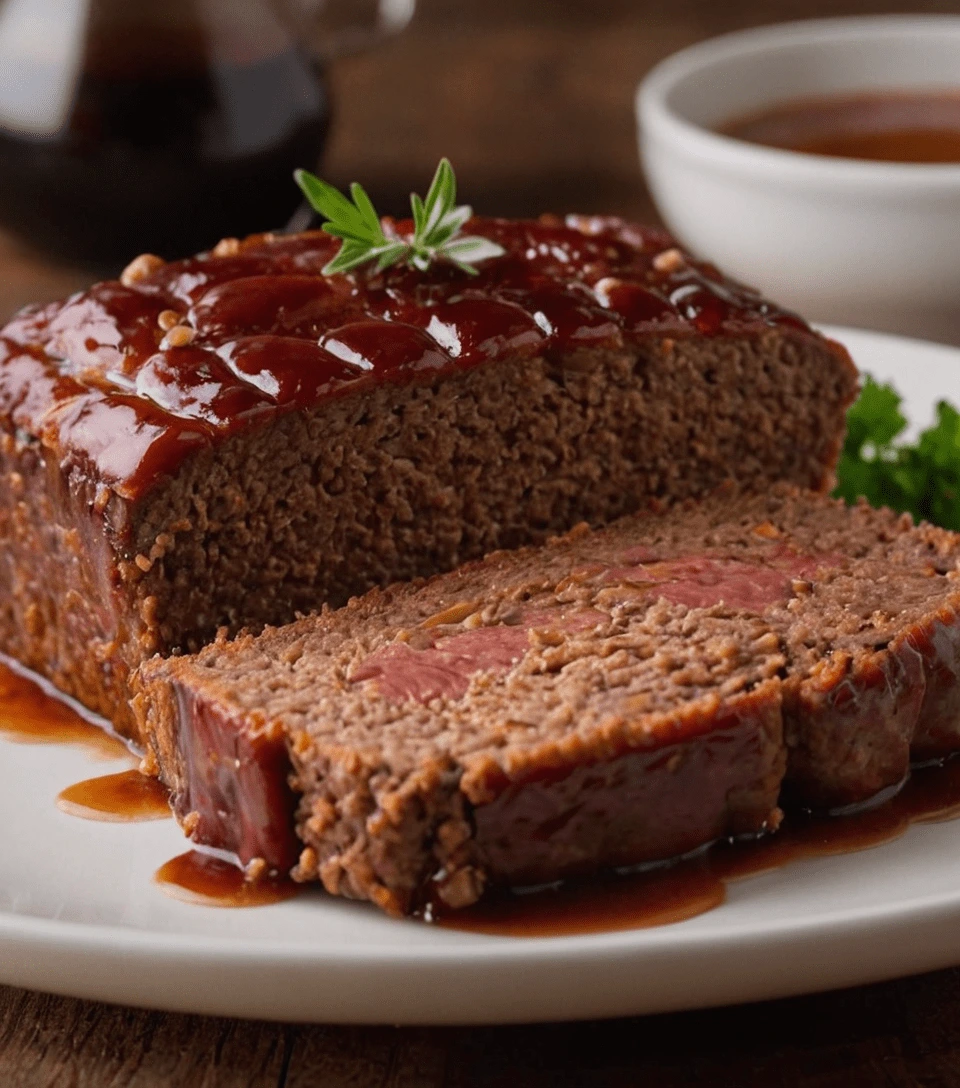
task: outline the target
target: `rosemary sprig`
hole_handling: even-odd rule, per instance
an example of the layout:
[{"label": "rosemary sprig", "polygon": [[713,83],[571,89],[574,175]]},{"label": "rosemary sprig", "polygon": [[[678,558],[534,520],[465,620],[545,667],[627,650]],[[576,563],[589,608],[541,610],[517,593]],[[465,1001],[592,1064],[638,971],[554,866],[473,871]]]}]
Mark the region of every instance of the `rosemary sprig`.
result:
[{"label": "rosemary sprig", "polygon": [[322,230],[342,240],[339,251],[323,270],[324,274],[341,273],[374,260],[379,271],[402,261],[423,272],[436,260],[446,260],[471,275],[477,274],[475,263],[504,254],[503,248],[487,238],[459,233],[473,211],[468,205],[456,206],[456,179],[450,162],[444,158],[440,161],[425,199],[412,192],[411,203],[414,231],[411,238],[398,236],[389,226],[385,229],[365,190],[357,182],[350,185],[350,200],[333,186],[305,170],[296,170],[295,179],[313,208],[325,219]]}]

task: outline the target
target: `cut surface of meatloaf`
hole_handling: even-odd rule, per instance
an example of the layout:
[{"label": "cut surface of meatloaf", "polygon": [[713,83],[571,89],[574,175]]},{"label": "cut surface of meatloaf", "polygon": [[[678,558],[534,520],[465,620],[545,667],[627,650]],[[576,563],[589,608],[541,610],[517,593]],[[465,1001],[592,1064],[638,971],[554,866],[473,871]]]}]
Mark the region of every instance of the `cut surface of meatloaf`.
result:
[{"label": "cut surface of meatloaf", "polygon": [[581,521],[602,524],[657,499],[704,493],[729,476],[757,491],[780,479],[815,489],[829,485],[857,375],[843,349],[812,332],[804,322],[677,251],[666,235],[612,219],[573,217],[527,222],[475,219],[469,231],[495,239],[506,251],[470,276],[450,265],[321,275],[337,243],[323,232],[225,242],[205,256],[169,263],[142,256],[122,276],[55,304],[25,310],[0,331],[0,647],[129,732],[136,729],[127,704],[129,672],[153,652],[196,651],[224,625],[232,631],[286,622],[326,601],[338,605],[373,586],[436,573],[497,548],[538,542]]},{"label": "cut surface of meatloaf", "polygon": [[[835,808],[867,800],[906,779],[911,761],[960,748],[960,537],[866,505],[850,507],[816,494],[779,486],[762,498],[721,494],[590,531],[585,525],[541,547],[498,553],[428,581],[392,587],[255,637],[222,638],[194,656],[154,660],[143,667],[134,706],[174,789],[175,811],[196,839],[235,851],[255,873],[296,863],[295,876],[402,913],[433,897],[455,907],[472,901],[490,884],[528,884],[675,856],[722,836],[756,833],[776,827],[780,792],[795,805]],[[292,793],[280,770],[293,764]]]}]

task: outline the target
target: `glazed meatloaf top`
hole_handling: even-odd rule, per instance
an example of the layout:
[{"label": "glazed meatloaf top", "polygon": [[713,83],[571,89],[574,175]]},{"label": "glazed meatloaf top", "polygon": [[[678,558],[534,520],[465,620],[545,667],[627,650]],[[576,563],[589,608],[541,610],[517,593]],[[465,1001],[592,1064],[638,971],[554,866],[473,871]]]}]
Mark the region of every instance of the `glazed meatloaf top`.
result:
[{"label": "glazed meatloaf top", "polygon": [[[667,234],[609,218],[572,216],[528,221],[474,219],[468,230],[498,241],[506,255],[483,263],[474,278],[440,263],[423,273],[399,266],[383,272],[361,269],[344,276],[321,275],[338,242],[323,232],[222,241],[211,253],[171,263],[144,254],[130,265],[118,281],[103,282],[62,302],[24,310],[0,332],[0,411],[10,427],[41,440],[68,472],[73,466],[126,499],[135,500],[172,473],[194,452],[285,410],[315,406],[324,399],[381,382],[411,382],[501,359],[615,346],[654,332],[666,338],[738,336],[780,326],[803,338],[815,336],[803,321],[677,250]],[[838,367],[852,373],[852,364],[837,346]]]}]

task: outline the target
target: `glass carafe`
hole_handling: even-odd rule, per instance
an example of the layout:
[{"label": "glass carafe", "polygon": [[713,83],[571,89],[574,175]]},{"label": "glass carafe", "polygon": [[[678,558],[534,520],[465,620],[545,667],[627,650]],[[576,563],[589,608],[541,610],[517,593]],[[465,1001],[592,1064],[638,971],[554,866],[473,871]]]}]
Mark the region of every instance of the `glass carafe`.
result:
[{"label": "glass carafe", "polygon": [[0,0],[0,224],[59,256],[112,266],[143,250],[171,257],[205,248],[223,237],[283,226],[299,201],[290,175],[297,166],[317,166],[331,118],[325,63],[340,51],[364,46],[405,26],[416,0],[382,0],[350,4],[346,20],[320,0]]}]

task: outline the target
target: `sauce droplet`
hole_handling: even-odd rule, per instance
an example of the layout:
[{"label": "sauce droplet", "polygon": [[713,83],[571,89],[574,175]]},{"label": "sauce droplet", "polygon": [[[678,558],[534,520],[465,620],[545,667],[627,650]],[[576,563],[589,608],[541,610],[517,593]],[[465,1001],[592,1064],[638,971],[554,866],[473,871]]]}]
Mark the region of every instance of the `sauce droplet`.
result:
[{"label": "sauce droplet", "polygon": [[281,902],[297,895],[302,888],[287,877],[269,877],[256,881],[247,880],[243,870],[229,861],[191,849],[167,862],[155,873],[155,880],[169,896],[186,902],[215,907],[256,907]]},{"label": "sauce droplet", "polygon": [[5,739],[21,743],[58,744],[72,744],[81,745],[96,757],[103,759],[131,758],[131,752],[120,738],[108,732],[109,725],[104,721],[102,726],[84,717],[65,700],[47,692],[38,682],[0,661],[0,735]]},{"label": "sauce droplet", "polygon": [[119,773],[88,779],[67,787],[57,796],[57,807],[68,814],[86,819],[113,822],[137,822],[171,818],[168,790],[158,780],[132,769]]}]

